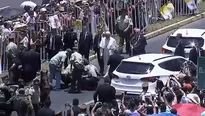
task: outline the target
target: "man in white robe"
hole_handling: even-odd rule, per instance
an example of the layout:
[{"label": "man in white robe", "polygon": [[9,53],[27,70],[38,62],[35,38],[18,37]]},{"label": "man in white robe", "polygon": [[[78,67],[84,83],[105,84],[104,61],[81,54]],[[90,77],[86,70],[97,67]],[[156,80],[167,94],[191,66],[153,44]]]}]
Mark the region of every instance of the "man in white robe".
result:
[{"label": "man in white robe", "polygon": [[109,31],[105,31],[103,34],[103,36],[100,42],[100,56],[103,60],[104,64],[104,70],[108,71],[107,70],[108,66],[107,63],[110,56],[110,54],[111,56],[116,48],[117,50],[117,44],[115,39],[111,37],[111,33]]}]

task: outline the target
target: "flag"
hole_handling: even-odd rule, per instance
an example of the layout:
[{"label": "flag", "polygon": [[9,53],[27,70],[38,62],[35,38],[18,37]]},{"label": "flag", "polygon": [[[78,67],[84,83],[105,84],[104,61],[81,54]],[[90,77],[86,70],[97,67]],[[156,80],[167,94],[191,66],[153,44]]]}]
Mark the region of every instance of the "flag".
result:
[{"label": "flag", "polygon": [[196,0],[185,0],[185,2],[190,10],[194,10],[198,8],[197,7],[195,1]]},{"label": "flag", "polygon": [[160,12],[163,17],[165,20],[170,19],[172,19],[172,12],[174,11],[174,7],[172,3],[170,1],[169,3],[164,5],[160,8]]},{"label": "flag", "polygon": [[50,16],[49,19],[49,26],[53,29],[57,29],[61,28],[61,23],[57,15],[52,15],[54,16]]}]

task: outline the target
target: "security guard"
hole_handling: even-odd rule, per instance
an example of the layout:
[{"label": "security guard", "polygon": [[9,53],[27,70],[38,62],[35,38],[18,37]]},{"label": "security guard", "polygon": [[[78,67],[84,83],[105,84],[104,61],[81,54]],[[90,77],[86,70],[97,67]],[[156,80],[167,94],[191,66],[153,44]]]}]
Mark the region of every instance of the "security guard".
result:
[{"label": "security guard", "polygon": [[[81,78],[84,71],[83,58],[81,54],[76,51],[78,50],[75,46],[73,49],[73,52],[70,59],[71,64],[71,68],[70,68],[72,72],[71,88],[69,91],[70,93],[74,93],[78,92],[77,93],[81,92],[81,85],[80,87],[81,83]],[[77,82],[77,89],[76,86],[76,80]]]},{"label": "security guard", "polygon": [[40,67],[40,55],[39,53],[35,51],[36,46],[33,44],[30,45],[31,49],[27,51],[24,51],[24,53],[22,53],[22,59],[21,63],[22,61],[23,73],[23,79],[26,83],[31,82],[35,77],[36,79],[36,72],[39,71]]},{"label": "security guard", "polygon": [[14,74],[16,74],[15,70],[11,70],[16,60],[18,56],[17,54],[18,54],[17,46],[14,42],[14,37],[10,36],[9,39],[9,43],[6,48],[6,52],[8,64],[9,72],[9,79],[10,83],[12,83],[16,80],[14,79],[15,77],[13,76],[17,76]]}]

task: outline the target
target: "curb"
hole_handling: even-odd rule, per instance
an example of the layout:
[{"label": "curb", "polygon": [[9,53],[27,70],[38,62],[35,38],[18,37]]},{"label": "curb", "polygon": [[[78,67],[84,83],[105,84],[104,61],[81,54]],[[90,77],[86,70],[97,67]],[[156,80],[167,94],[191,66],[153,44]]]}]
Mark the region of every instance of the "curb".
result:
[{"label": "curb", "polygon": [[205,12],[202,13],[195,16],[193,16],[182,21],[180,21],[171,25],[165,27],[152,32],[145,35],[146,38],[149,39],[158,35],[160,35],[167,32],[180,27],[185,25],[196,21],[205,17]]},{"label": "curb", "polygon": [[[174,29],[176,29],[185,25],[196,21],[205,17],[205,12],[199,14],[195,16],[193,16],[191,17],[186,19],[173,24],[157,30],[149,33],[144,36],[148,39],[146,40],[148,40],[154,37],[165,33]],[[95,59],[97,56],[95,55],[91,55],[89,58],[90,61]]]}]

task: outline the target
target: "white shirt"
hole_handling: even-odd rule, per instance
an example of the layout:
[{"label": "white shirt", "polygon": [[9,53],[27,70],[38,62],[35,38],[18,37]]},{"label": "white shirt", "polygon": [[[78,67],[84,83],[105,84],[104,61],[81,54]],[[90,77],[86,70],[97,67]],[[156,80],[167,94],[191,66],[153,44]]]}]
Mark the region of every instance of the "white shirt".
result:
[{"label": "white shirt", "polygon": [[14,42],[10,42],[7,46],[6,49],[6,53],[11,53],[16,54],[17,52],[17,46]]},{"label": "white shirt", "polygon": [[30,30],[34,30],[35,29],[35,25],[33,25],[37,22],[36,21],[35,17],[30,17],[29,15],[26,19],[26,21],[28,24],[28,29]]},{"label": "white shirt", "polygon": [[83,62],[83,58],[81,54],[77,52],[73,52],[75,53],[72,53],[70,60],[71,61],[75,62],[80,63],[82,64]]},{"label": "white shirt", "polygon": [[23,44],[23,46],[27,48],[28,46],[29,40],[27,36],[26,36],[19,42]]},{"label": "white shirt", "polygon": [[86,71],[90,74],[91,74],[92,77],[97,77],[97,73],[98,71],[96,67],[94,65],[90,64],[85,66],[85,71]]},{"label": "white shirt", "polygon": [[[107,48],[109,51],[109,55],[112,55],[114,51],[117,47],[117,44],[115,39],[111,37],[110,36],[109,41],[106,37],[102,37],[101,42],[100,40],[100,45],[99,45],[101,49],[103,49]],[[103,56],[103,52],[101,51],[100,55]],[[108,40],[108,44],[107,42]]]},{"label": "white shirt", "polygon": [[121,18],[121,17],[120,15],[117,19],[118,28],[122,31],[125,30],[128,26],[129,25],[133,25],[132,19],[128,17],[130,16],[126,15],[125,18]]},{"label": "white shirt", "polygon": [[2,33],[3,39],[7,38],[8,37],[9,37],[12,32],[10,28],[3,28]]},{"label": "white shirt", "polygon": [[54,56],[51,58],[50,63],[51,64],[56,65],[54,66],[59,66],[62,61],[64,63],[66,59],[67,55],[65,54],[68,52],[64,51],[61,51],[59,52]]},{"label": "white shirt", "polygon": [[[26,18],[30,16],[29,15],[27,11],[26,13],[23,14],[25,15],[22,15]],[[37,17],[37,13],[35,11],[34,13],[34,17],[36,18]]]},{"label": "white shirt", "polygon": [[187,94],[186,98],[187,96],[187,100],[189,103],[193,103],[194,102],[196,104],[200,104],[200,99],[198,95],[194,93],[191,93]]},{"label": "white shirt", "polygon": [[37,104],[40,103],[40,88],[39,87],[36,89],[35,89],[32,87],[31,89],[33,90],[29,90],[32,92],[31,99],[31,100],[33,104]]}]

